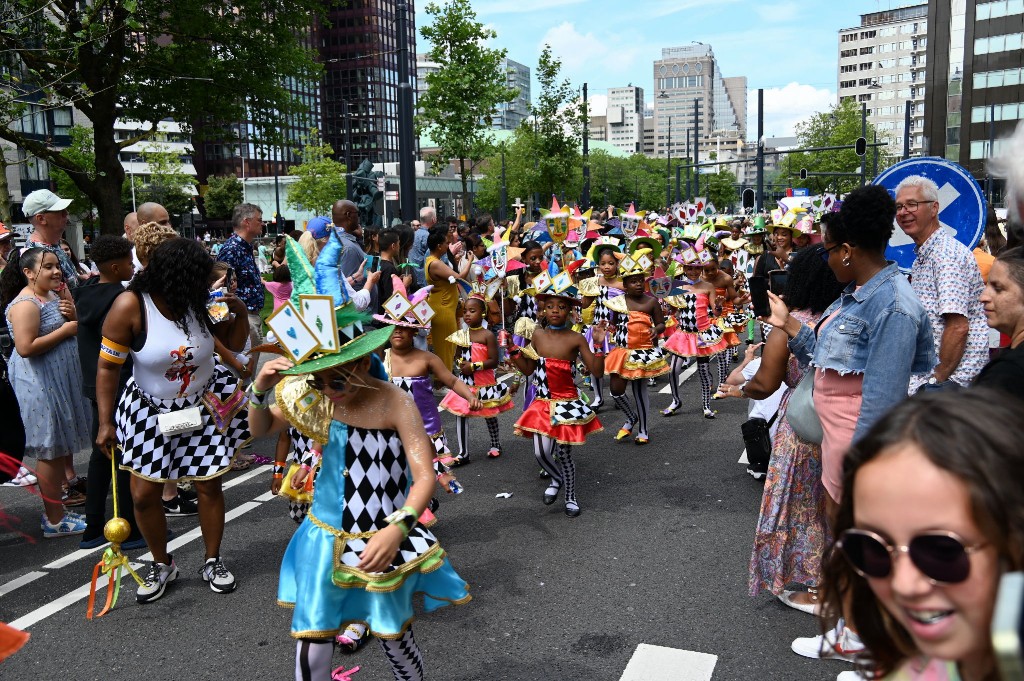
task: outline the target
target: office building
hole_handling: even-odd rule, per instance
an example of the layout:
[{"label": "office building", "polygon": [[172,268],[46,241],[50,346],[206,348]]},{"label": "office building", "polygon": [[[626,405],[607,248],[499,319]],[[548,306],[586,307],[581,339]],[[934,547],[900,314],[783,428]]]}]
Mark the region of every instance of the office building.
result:
[{"label": "office building", "polygon": [[723,142],[727,144],[746,139],[746,77],[724,78],[721,74],[711,46],[698,43],[692,45],[662,49],[662,58],[654,62],[654,134],[653,156],[663,158],[669,153],[674,157],[692,156],[695,149],[699,152],[699,160],[708,161],[708,153],[718,148]]},{"label": "office building", "polygon": [[[891,153],[902,154],[905,134],[910,136],[910,154],[919,155],[924,147],[923,123],[926,109],[925,102],[927,84],[928,4],[920,4],[901,8],[863,14],[859,26],[839,30],[838,97],[840,102],[851,101],[866,107],[868,120],[880,134],[891,142]],[[910,111],[909,127],[905,117],[908,106]]]},{"label": "office building", "polygon": [[616,147],[629,154],[643,153],[644,131],[644,92],[642,88],[630,85],[626,87],[610,88],[608,92],[607,123],[606,139]]},{"label": "office building", "polygon": [[[411,2],[406,24],[408,51],[404,56],[398,50],[396,0],[350,0],[329,9],[326,22],[316,27],[317,47],[324,70],[321,94],[322,134],[335,152],[336,160],[345,161],[347,155],[353,168],[368,159],[375,163],[398,162],[399,136],[398,103],[399,58],[406,58],[411,79],[415,79],[417,73],[415,17]],[[351,141],[347,150],[346,139]]]},{"label": "office building", "polygon": [[588,133],[590,141],[608,141],[607,115],[599,116],[591,115],[588,120]]},{"label": "office building", "polygon": [[[927,153],[952,160],[967,168],[980,180],[985,179],[985,160],[1001,149],[1000,138],[1009,135],[1024,116],[1024,4],[1021,0],[998,0],[986,2],[979,0],[928,0],[929,43],[927,47],[929,87],[926,93],[925,146]],[[996,182],[994,194],[997,205],[1001,200],[999,188],[1001,183]]]},{"label": "office building", "polygon": [[[505,57],[500,68],[506,75],[506,86],[518,90],[518,94],[511,102],[499,104],[492,115],[491,128],[501,130],[515,130],[521,122],[530,116],[531,92],[531,72],[530,67]],[[440,70],[439,64],[430,60],[428,55],[418,55],[416,62],[416,84],[417,98],[421,97],[428,90],[427,76]]]}]

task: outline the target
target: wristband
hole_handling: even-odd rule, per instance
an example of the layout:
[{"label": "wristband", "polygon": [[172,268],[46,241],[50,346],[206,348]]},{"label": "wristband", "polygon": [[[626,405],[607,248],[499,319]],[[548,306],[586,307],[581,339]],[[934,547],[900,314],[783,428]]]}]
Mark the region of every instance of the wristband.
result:
[{"label": "wristband", "polygon": [[271,389],[263,390],[259,390],[255,388],[255,384],[254,382],[250,385],[250,389],[253,394],[258,397],[262,397],[271,391]]},{"label": "wristband", "polygon": [[286,464],[282,462],[277,462],[275,461],[272,468],[272,472],[275,477],[283,476],[285,472]]},{"label": "wristband", "polygon": [[472,361],[471,366],[474,371],[478,371],[483,369],[483,362],[477,362],[473,362]]},{"label": "wristband", "polygon": [[285,477],[283,473],[273,473],[272,475],[272,479],[277,480],[281,480]]},{"label": "wristband", "polygon": [[595,351],[592,353],[595,358],[604,358],[606,354],[604,351]]},{"label": "wristband", "polygon": [[99,358],[114,364],[123,365],[128,358],[129,348],[107,338],[102,336],[100,347]]},{"label": "wristband", "polygon": [[270,391],[264,391],[262,392],[258,391],[254,388],[254,384],[250,384],[248,392],[249,392],[249,401],[251,406],[256,409],[260,409],[260,410],[269,408],[269,404],[266,400],[265,395]]},{"label": "wristband", "polygon": [[299,466],[300,469],[308,472],[312,470],[311,466],[305,463],[301,463]]}]

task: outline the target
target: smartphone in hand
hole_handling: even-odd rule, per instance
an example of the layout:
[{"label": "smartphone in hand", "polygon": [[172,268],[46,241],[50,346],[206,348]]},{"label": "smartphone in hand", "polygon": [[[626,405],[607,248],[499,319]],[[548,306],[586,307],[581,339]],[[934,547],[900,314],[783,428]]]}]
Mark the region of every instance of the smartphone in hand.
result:
[{"label": "smartphone in hand", "polygon": [[771,310],[768,296],[769,282],[768,278],[761,276],[753,276],[748,279],[748,284],[755,316],[760,317],[766,317],[771,315]]},{"label": "smartphone in hand", "polygon": [[780,297],[785,295],[788,284],[788,278],[789,274],[787,270],[780,269],[768,272],[769,284],[769,290]]}]

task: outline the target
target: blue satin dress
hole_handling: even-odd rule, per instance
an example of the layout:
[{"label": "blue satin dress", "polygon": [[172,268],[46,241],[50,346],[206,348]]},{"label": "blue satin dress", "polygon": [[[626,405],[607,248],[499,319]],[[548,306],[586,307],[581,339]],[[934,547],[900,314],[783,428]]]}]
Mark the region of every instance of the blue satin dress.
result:
[{"label": "blue satin dress", "polygon": [[358,569],[359,556],[372,534],[386,527],[385,517],[405,504],[411,478],[401,439],[395,431],[357,428],[332,420],[310,511],[290,541],[283,559],[278,594],[279,605],[294,608],[291,635],[301,639],[326,639],[340,633],[348,624],[357,622],[367,625],[373,635],[386,639],[398,639],[414,620],[413,597],[423,594],[423,611],[429,612],[450,604],[460,604],[470,601],[469,585],[455,572],[433,533],[418,524],[401,544],[393,562],[381,573],[367,573]]}]

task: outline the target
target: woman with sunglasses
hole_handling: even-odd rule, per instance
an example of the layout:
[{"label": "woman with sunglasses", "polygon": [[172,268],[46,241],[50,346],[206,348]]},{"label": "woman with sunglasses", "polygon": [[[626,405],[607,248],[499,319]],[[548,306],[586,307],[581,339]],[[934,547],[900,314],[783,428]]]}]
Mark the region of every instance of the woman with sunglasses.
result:
[{"label": "woman with sunglasses", "polygon": [[[802,366],[813,366],[813,402],[823,435],[821,441],[822,482],[829,497],[825,500],[830,515],[842,498],[843,458],[848,447],[859,440],[884,414],[907,395],[911,374],[929,372],[936,363],[928,314],[895,263],[885,260],[885,251],[894,226],[895,204],[888,192],[878,185],[853,190],[844,201],[838,218],[830,221],[824,231],[821,257],[826,259],[838,282],[848,284],[840,297],[822,315],[822,320],[813,326],[799,322],[779,297],[769,292],[772,315],[761,320],[785,332],[789,337],[788,347]],[[825,636],[833,643],[843,641],[842,648],[851,654],[861,647],[850,628],[841,628]],[[791,646],[795,653],[809,657],[819,657],[819,637],[796,639]]]},{"label": "woman with sunglasses", "polygon": [[1024,424],[1020,418],[1024,404],[1001,393],[980,389],[954,393],[921,393],[890,411],[848,452],[843,477],[846,493],[836,515],[837,549],[828,560],[825,574],[824,619],[831,624],[845,611],[855,622],[868,653],[855,659],[863,676],[853,672],[840,673],[840,681],[869,678],[897,681],[980,681],[1000,678],[996,668],[990,629],[1001,574],[1024,568],[1024,501],[1018,480],[1024,467]]}]

